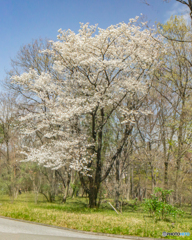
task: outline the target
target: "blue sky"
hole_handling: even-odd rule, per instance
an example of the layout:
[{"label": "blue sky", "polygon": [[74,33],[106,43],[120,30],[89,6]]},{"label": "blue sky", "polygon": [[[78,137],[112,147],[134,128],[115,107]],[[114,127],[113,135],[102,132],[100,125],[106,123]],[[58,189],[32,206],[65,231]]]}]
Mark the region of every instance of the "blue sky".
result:
[{"label": "blue sky", "polygon": [[127,23],[129,19],[138,16],[142,13],[152,25],[155,21],[164,22],[173,14],[186,14],[186,7],[174,0],[169,3],[165,3],[161,0],[148,0],[150,7],[141,2],[145,0],[0,0],[0,71],[0,81],[6,76],[5,71],[10,69],[10,58],[14,58],[21,46],[30,43],[32,39],[45,38],[56,40],[56,36],[58,35],[58,29],[71,29],[77,33],[79,28],[79,22],[85,23],[89,22],[92,26],[98,23],[99,28],[105,28],[123,21]]}]

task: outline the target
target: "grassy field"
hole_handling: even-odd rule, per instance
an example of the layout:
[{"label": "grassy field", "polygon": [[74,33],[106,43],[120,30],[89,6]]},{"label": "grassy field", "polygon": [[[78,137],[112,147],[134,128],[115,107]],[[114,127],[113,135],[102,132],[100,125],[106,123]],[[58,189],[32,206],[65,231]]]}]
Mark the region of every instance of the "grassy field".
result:
[{"label": "grassy field", "polygon": [[0,215],[13,218],[26,220],[41,223],[81,230],[95,232],[108,233],[113,234],[132,235],[146,237],[162,238],[162,232],[189,232],[191,236],[179,237],[165,237],[171,239],[183,239],[187,240],[192,239],[192,216],[190,214],[190,207],[185,206],[182,209],[186,212],[184,217],[174,220],[170,218],[165,221],[156,221],[145,213],[144,213],[142,205],[138,205],[136,209],[131,204],[124,207],[122,213],[118,215],[109,205],[108,203],[103,203],[99,209],[89,209],[87,206],[87,199],[83,198],[76,198],[74,199],[68,198],[66,204],[54,203],[47,203],[43,197],[44,196],[39,196],[38,204],[34,204],[34,195],[30,193],[19,195],[12,204],[8,196],[0,195]]}]

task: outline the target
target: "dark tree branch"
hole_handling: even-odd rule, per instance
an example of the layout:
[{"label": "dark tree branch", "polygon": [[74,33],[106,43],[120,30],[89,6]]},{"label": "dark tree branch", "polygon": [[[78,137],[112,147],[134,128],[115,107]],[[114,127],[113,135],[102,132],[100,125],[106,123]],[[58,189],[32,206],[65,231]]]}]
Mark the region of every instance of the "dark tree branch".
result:
[{"label": "dark tree branch", "polygon": [[128,128],[125,130],[125,135],[122,142],[121,146],[118,148],[116,153],[115,154],[112,158],[110,166],[108,168],[103,176],[102,175],[101,182],[105,180],[109,174],[113,166],[115,161],[122,151],[123,148],[129,135],[131,134],[133,127],[133,126],[129,127],[130,128],[126,127]]}]

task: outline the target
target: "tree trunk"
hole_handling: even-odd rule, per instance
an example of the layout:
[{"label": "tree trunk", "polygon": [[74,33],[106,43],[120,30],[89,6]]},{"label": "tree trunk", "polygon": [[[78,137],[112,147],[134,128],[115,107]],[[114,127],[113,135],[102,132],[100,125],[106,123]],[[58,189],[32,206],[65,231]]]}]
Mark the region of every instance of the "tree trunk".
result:
[{"label": "tree trunk", "polygon": [[127,191],[126,198],[128,202],[130,199],[130,185],[131,187],[130,177],[131,173],[130,175],[131,169],[130,163],[128,166],[127,179]]},{"label": "tree trunk", "polygon": [[120,193],[119,189],[120,185],[120,176],[119,169],[120,171],[119,166],[120,168],[119,163],[119,158],[117,158],[116,161],[116,177],[115,192],[115,205],[117,210],[121,209],[120,208],[120,200],[119,202]]},{"label": "tree trunk", "polygon": [[168,189],[168,161],[165,161],[164,164],[164,188],[167,189]]},{"label": "tree trunk", "polygon": [[151,164],[151,187],[152,191],[151,189],[152,193],[153,195],[154,187],[154,177],[153,166]]},{"label": "tree trunk", "polygon": [[38,200],[38,191],[35,191],[35,204],[37,204]]},{"label": "tree trunk", "polygon": [[179,200],[179,190],[178,192],[179,187],[178,185],[180,173],[181,162],[182,158],[183,146],[183,129],[185,114],[184,108],[185,106],[185,99],[183,95],[182,104],[182,111],[180,117],[180,121],[178,131],[178,149],[176,165],[176,171],[175,188],[175,202],[178,202]]},{"label": "tree trunk", "polygon": [[56,189],[55,182],[56,184],[55,177],[55,170],[51,170],[54,171],[50,174],[52,174],[51,181],[51,194],[50,198],[52,199],[50,199],[52,203],[53,202],[55,201],[55,193]]},{"label": "tree trunk", "polygon": [[133,180],[134,175],[133,168],[133,164],[131,167],[131,198],[134,199],[134,178]]},{"label": "tree trunk", "polygon": [[[103,175],[104,176],[101,176],[103,163],[102,162],[102,151],[103,139],[102,141],[103,135],[103,127],[100,128],[97,133],[97,137],[96,139],[95,124],[95,116],[93,113],[92,118],[92,136],[94,141],[97,142],[97,149],[95,146],[93,152],[96,153],[96,163],[94,167],[90,173],[93,177],[88,177],[88,186],[87,184],[84,177],[80,174],[79,175],[82,186],[86,192],[89,196],[89,206],[90,208],[98,206],[97,205],[97,201],[98,193],[100,189],[101,182],[105,180],[110,172],[117,158],[118,158],[122,151],[128,137],[132,131],[133,127],[131,126],[126,126],[126,129],[124,137],[120,146],[117,150],[113,157],[112,156],[111,162],[109,166]],[[101,116],[101,127],[104,122],[104,110],[102,109],[100,110]],[[88,163],[88,168],[92,168],[92,161],[89,165]]]},{"label": "tree trunk", "polygon": [[146,163],[146,170],[145,174],[146,172],[145,177],[145,183],[144,194],[144,198],[147,198],[147,192],[148,180],[147,175],[148,177],[148,168]]},{"label": "tree trunk", "polygon": [[66,201],[68,194],[69,186],[71,178],[71,175],[69,171],[68,173],[68,177],[66,186],[63,198],[62,203],[66,203]]},{"label": "tree trunk", "polygon": [[33,188],[35,195],[35,204],[37,204],[38,200],[38,188],[35,183],[35,179],[33,179]]},{"label": "tree trunk", "polygon": [[96,187],[92,186],[89,191],[89,207],[91,208],[95,208],[97,205],[97,198],[98,192]]},{"label": "tree trunk", "polygon": [[[96,207],[97,205],[97,198],[100,187],[101,181],[101,172],[102,166],[101,157],[103,142],[103,129],[101,128],[98,132],[98,137],[97,142],[98,146],[96,152],[97,152],[96,169],[95,173],[95,177],[93,180],[93,177],[89,177],[90,187],[88,194],[89,194],[89,207],[92,208]],[[103,107],[100,111],[102,121],[101,119],[102,124],[104,121],[104,111]],[[95,124],[95,119],[93,119],[94,124],[93,125]],[[93,132],[93,136],[95,133],[95,129]],[[95,139],[95,136],[92,138]],[[92,127],[93,129],[96,127]]]}]

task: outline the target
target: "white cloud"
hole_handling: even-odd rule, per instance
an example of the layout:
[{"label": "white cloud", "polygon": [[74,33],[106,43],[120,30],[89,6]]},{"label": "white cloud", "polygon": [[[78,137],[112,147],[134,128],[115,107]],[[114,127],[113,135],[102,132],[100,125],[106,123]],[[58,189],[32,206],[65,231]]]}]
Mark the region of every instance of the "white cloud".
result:
[{"label": "white cloud", "polygon": [[184,18],[189,24],[191,21],[190,17],[189,12],[190,14],[189,8],[185,5],[178,2],[176,2],[172,5],[171,10],[168,10],[165,14],[165,20],[166,18],[165,22],[167,22],[172,15],[183,15]]}]

